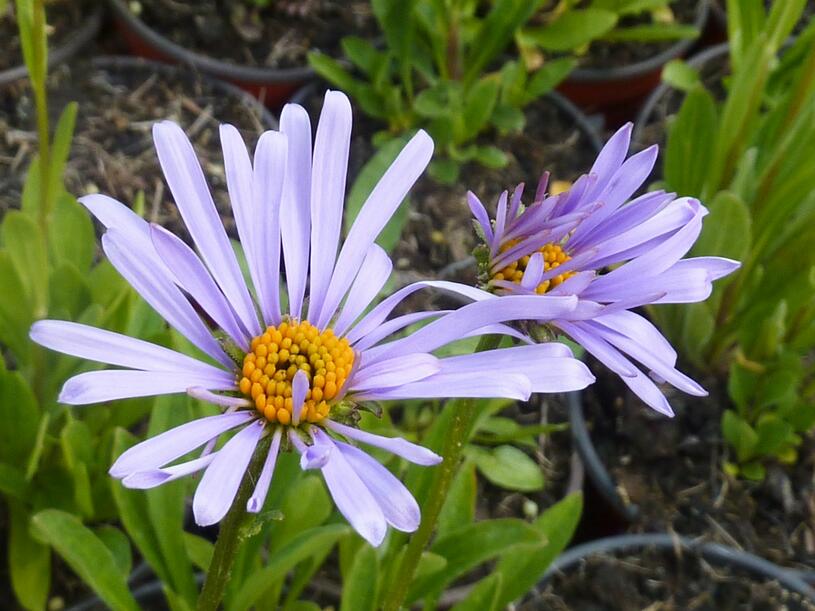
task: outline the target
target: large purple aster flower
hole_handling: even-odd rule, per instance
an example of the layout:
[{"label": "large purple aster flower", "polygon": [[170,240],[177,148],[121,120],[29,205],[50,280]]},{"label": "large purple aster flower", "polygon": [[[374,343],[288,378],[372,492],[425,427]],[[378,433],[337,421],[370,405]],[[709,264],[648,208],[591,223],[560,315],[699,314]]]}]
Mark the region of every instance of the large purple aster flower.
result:
[{"label": "large purple aster flower", "polygon": [[[628,201],[649,176],[658,154],[656,145],[627,158],[632,125],[628,124],[615,133],[600,153],[589,173],[579,177],[566,192],[547,196],[548,173],[541,179],[532,205],[522,207],[523,184],[517,187],[510,198],[505,191],[498,200],[495,219],[491,222],[485,208],[474,194],[468,193],[469,204],[485,243],[478,253],[482,287],[493,294],[508,295],[580,296],[580,307],[547,323],[568,335],[618,375],[647,405],[670,416],[674,412],[653,380],[667,382],[688,393],[701,396],[707,394],[702,387],[675,368],[677,354],[660,332],[646,319],[630,310],[646,304],[701,302],[711,294],[712,281],[731,273],[740,263],[717,257],[682,258],[698,238],[707,209],[696,200],[661,191],[649,192]],[[629,360],[637,361],[651,372],[651,379]]]},{"label": "large purple aster flower", "polygon": [[[388,319],[396,306],[409,294],[426,286],[468,294],[477,289],[441,282],[423,282],[406,287],[371,308],[391,273],[391,260],[374,241],[431,158],[433,143],[423,131],[415,135],[374,188],[337,255],[342,216],[352,111],[344,94],[327,93],[312,153],[311,125],[306,110],[294,104],[283,108],[280,131],[262,134],[252,162],[235,128],[225,125],[221,130],[228,188],[239,235],[248,263],[251,287],[246,284],[190,142],[178,125],[164,121],[153,128],[158,156],[174,198],[198,252],[164,229],[147,223],[122,204],[98,194],[80,200],[106,228],[102,241],[107,258],[157,312],[201,352],[200,359],[122,335],[66,321],[40,321],[31,329],[31,339],[54,350],[124,368],[84,372],[66,381],[59,400],[72,405],[182,392],[222,407],[225,413],[192,421],[145,441],[122,453],[109,472],[131,488],[149,488],[205,469],[192,504],[197,523],[213,524],[226,515],[261,437],[271,435],[270,448],[247,509],[256,513],[263,506],[279,452],[289,447],[300,453],[303,469],[320,469],[337,507],[359,533],[375,546],[383,541],[388,524],[402,531],[415,531],[420,521],[418,504],[395,476],[350,441],[378,447],[420,465],[436,465],[439,456],[402,438],[386,438],[357,429],[354,409],[359,401],[456,396],[527,398],[531,392],[557,392],[585,387],[594,377],[562,344],[526,345],[446,358],[433,356],[438,348],[460,338],[491,333],[516,334],[502,322],[524,317],[532,304],[541,318],[563,317],[578,304],[575,297],[530,298],[522,295],[496,305],[475,303],[451,312],[415,312]],[[421,320],[430,323],[408,336],[386,341],[390,336]],[[178,461],[201,446],[204,452],[192,460]],[[281,263],[285,266],[286,300],[281,291]],[[216,451],[216,440],[227,432],[229,439]],[[215,324],[202,321],[193,303]]]}]

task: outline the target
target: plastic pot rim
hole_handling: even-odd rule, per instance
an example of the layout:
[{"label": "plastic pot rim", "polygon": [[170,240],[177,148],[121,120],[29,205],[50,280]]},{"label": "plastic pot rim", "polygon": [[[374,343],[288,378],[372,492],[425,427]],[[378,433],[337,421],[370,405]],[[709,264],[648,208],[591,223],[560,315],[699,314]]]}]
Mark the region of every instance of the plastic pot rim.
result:
[{"label": "plastic pot rim", "polygon": [[262,85],[283,84],[301,81],[314,77],[315,72],[308,66],[289,68],[278,68],[246,66],[216,59],[188,49],[168,39],[146,24],[129,10],[125,0],[107,0],[115,16],[125,22],[127,27],[162,54],[179,63],[192,66],[216,77],[233,81],[250,82]]},{"label": "plastic pot rim", "polygon": [[[646,75],[659,69],[669,61],[685,54],[699,39],[681,39],[660,53],[651,58],[623,66],[603,68],[577,68],[567,77],[566,82],[579,83],[587,83],[631,79]],[[710,12],[709,0],[699,0],[693,25],[699,30],[701,36]]]},{"label": "plastic pot rim", "polygon": [[760,576],[775,580],[785,588],[815,602],[815,589],[809,585],[801,573],[782,567],[751,553],[716,543],[700,541],[684,536],[667,533],[644,533],[642,534],[628,534],[599,539],[578,545],[569,549],[555,559],[546,572],[537,587],[544,588],[557,573],[567,571],[578,564],[581,560],[593,554],[628,551],[647,547],[667,551],[679,549],[683,551],[698,553],[709,562],[723,566],[741,569],[756,576]]}]

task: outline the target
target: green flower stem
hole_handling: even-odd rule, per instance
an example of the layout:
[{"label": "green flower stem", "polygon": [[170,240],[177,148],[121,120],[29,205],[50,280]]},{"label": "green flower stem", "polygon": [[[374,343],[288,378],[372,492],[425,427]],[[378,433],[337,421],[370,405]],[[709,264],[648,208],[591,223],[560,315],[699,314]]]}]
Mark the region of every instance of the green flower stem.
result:
[{"label": "green flower stem", "polygon": [[32,8],[32,36],[31,47],[33,55],[31,63],[29,67],[36,108],[40,172],[40,213],[39,217],[43,232],[47,240],[47,221],[50,205],[50,140],[46,86],[47,74],[47,40],[45,31],[46,21],[44,0],[34,0]]},{"label": "green flower stem", "polygon": [[229,511],[220,524],[220,529],[207,575],[197,603],[197,611],[215,611],[221,603],[226,586],[229,580],[236,554],[242,542],[241,531],[247,516],[246,506],[264,463],[270,443],[270,436],[266,435],[259,443]]},{"label": "green flower stem", "polygon": [[[383,604],[384,611],[399,611],[407,594],[422,554],[431,538],[454,476],[458,469],[462,453],[470,432],[476,412],[476,401],[470,398],[453,400],[444,408],[453,410],[453,421],[441,452],[443,460],[438,469],[426,502],[422,510],[422,520],[418,529],[411,537],[398,568],[390,590]],[[488,335],[481,338],[475,352],[480,352],[496,348],[500,344],[501,336]]]}]

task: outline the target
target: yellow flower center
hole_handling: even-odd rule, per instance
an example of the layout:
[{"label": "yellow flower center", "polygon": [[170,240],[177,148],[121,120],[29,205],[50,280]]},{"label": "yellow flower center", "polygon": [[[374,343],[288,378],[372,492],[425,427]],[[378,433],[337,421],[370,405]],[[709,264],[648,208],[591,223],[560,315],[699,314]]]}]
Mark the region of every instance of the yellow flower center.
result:
[{"label": "yellow flower center", "polygon": [[[544,260],[544,271],[547,272],[558,267],[565,262],[571,259],[559,244],[549,243],[540,248],[538,252],[542,253]],[[516,284],[520,284],[531,256],[525,256],[508,265],[493,275],[493,280],[505,280]],[[567,271],[542,282],[535,289],[536,293],[540,295],[557,286],[574,275],[576,271]],[[501,252],[504,252],[516,245],[519,241],[515,240],[501,246]]]},{"label": "yellow flower center", "polygon": [[292,383],[297,371],[305,372],[310,385],[301,414],[301,421],[316,423],[328,416],[331,401],[337,397],[351,371],[354,360],[354,353],[346,338],[338,339],[330,328],[322,332],[307,321],[297,322],[282,322],[278,327],[269,326],[262,335],[255,337],[251,342],[251,351],[245,354],[239,386],[240,391],[254,402],[255,407],[267,420],[287,425],[291,422],[293,409]]}]

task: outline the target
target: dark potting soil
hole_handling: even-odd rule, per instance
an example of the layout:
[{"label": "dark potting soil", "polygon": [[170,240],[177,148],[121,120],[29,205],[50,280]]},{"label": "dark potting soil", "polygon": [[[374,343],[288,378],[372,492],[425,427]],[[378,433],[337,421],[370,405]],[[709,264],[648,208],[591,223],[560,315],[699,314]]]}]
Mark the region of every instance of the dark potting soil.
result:
[{"label": "dark potting soil", "polygon": [[[190,136],[222,217],[231,232],[233,223],[226,186],[218,128],[220,123],[235,124],[252,150],[260,132],[273,126],[263,125],[258,108],[246,104],[246,98],[231,95],[190,73],[158,72],[148,66],[127,69],[94,67],[80,63],[58,67],[49,78],[49,100],[53,126],[60,112],[69,101],[79,102],[75,135],[65,173],[65,183],[69,192],[77,196],[100,191],[131,206],[143,192],[148,219],[185,235],[179,213],[165,184],[152,141],[152,124],[167,118],[178,122]],[[35,110],[30,88],[22,84],[0,90],[0,211],[20,207],[20,196],[26,170],[36,149]]]},{"label": "dark potting soil", "polygon": [[191,51],[240,65],[274,68],[304,67],[307,63],[306,56],[309,51],[317,50],[335,57],[341,57],[340,40],[345,35],[376,36],[376,27],[369,3],[358,0],[289,0],[260,3],[219,0],[140,0],[140,3],[129,3],[131,12],[138,6],[136,16],[165,37]]},{"label": "dark potting soil", "polygon": [[784,588],[776,582],[758,579],[739,570],[719,565],[712,565],[695,553],[645,549],[636,553],[623,553],[618,555],[600,554],[587,557],[577,566],[555,576],[539,595],[519,607],[519,611],[681,611],[767,611],[815,609],[815,604]]},{"label": "dark potting soil", "polygon": [[[662,53],[676,44],[677,40],[644,43],[631,41],[617,42],[599,40],[590,44],[588,52],[580,59],[580,67],[596,69],[607,68],[618,68],[631,65],[648,60]],[[676,24],[691,25],[695,23],[700,0],[674,0],[669,3]],[[650,13],[646,12],[641,14],[623,17],[618,23],[618,27],[629,27],[652,23]]]},{"label": "dark potting soil", "polygon": [[667,395],[677,416],[670,419],[651,410],[599,367],[594,367],[598,382],[585,393],[584,408],[593,443],[616,484],[622,500],[640,507],[640,520],[629,529],[635,532],[673,532],[694,537],[698,536],[748,551],[781,565],[812,571],[815,558],[815,437],[807,436],[799,450],[799,461],[793,466],[769,465],[765,481],[755,482],[728,477],[722,470],[724,461],[734,460],[721,438],[720,423],[726,396],[709,383],[710,397],[705,399],[687,396],[674,392]]},{"label": "dark potting soil", "polygon": [[[90,13],[94,3],[89,0],[49,0],[46,7],[48,46],[52,50],[64,42],[80,27],[84,20]],[[5,41],[0,44],[0,71],[23,65],[22,50],[15,13],[15,2],[9,0],[5,15],[0,16],[0,41]]]}]

